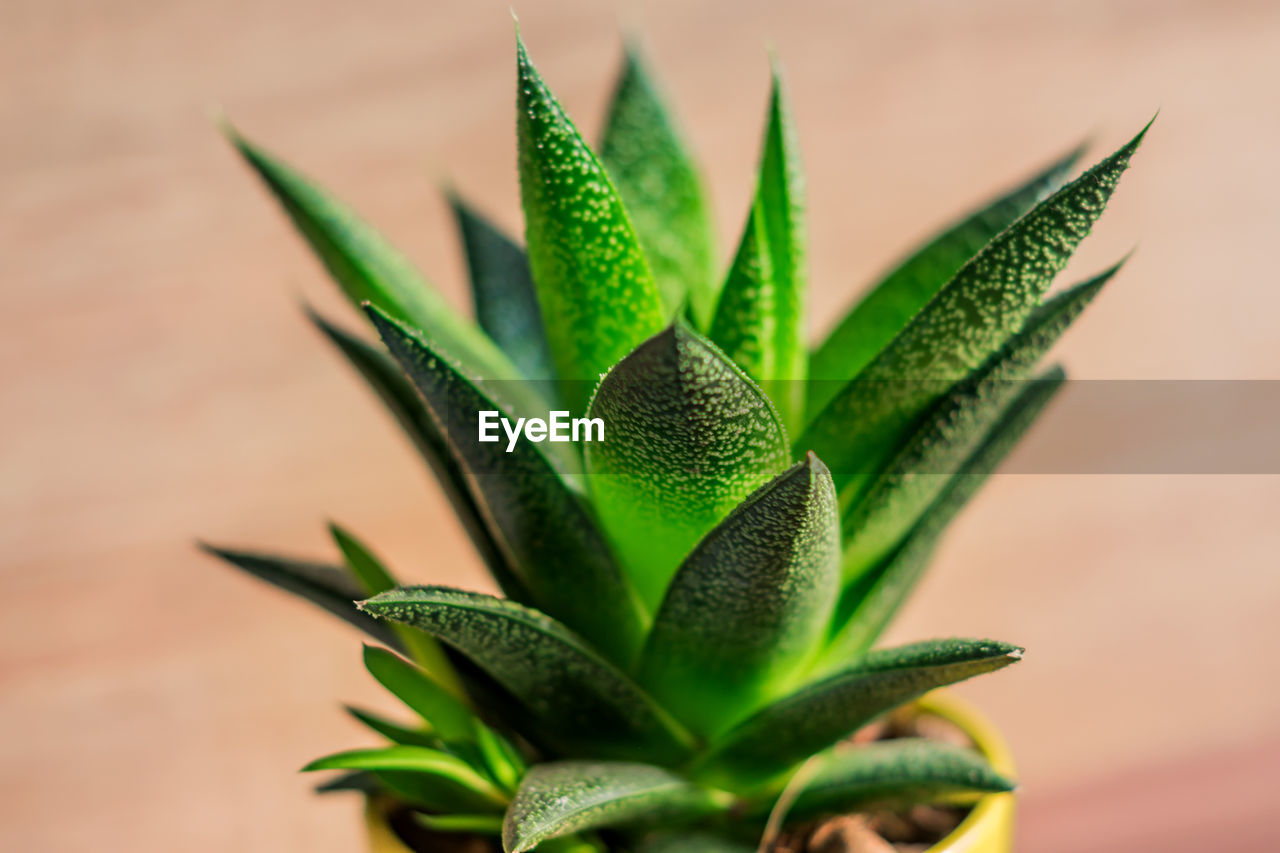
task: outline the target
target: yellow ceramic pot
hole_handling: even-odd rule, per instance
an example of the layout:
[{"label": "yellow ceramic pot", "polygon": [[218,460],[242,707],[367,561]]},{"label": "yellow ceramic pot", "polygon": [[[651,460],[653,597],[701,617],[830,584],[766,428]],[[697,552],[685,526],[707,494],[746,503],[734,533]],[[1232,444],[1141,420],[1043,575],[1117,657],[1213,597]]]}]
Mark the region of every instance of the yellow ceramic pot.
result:
[{"label": "yellow ceramic pot", "polygon": [[[926,853],[1010,853],[1012,846],[1015,802],[1013,793],[988,795],[982,798],[953,832]],[[993,725],[975,709],[945,691],[936,691],[915,703],[922,711],[945,718],[963,730],[997,771],[1008,778],[1016,778],[1011,754],[1002,737]],[[366,803],[365,814],[371,853],[412,853],[399,839],[386,822],[385,803],[371,797]]]}]

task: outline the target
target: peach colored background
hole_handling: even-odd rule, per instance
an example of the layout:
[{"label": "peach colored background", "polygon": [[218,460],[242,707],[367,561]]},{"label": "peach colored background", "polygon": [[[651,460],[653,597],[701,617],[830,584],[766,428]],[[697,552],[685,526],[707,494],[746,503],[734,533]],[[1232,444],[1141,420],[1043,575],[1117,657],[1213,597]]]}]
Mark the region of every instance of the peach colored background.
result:
[{"label": "peach colored background", "polygon": [[[361,672],[355,634],[196,555],[194,537],[324,555],[323,520],[332,516],[373,540],[409,578],[482,585],[475,559],[403,440],[298,312],[300,297],[343,311],[297,239],[205,121],[218,103],[249,132],[327,182],[402,243],[448,293],[462,299],[462,268],[434,182],[445,175],[506,225],[516,227],[511,24],[505,2],[208,2],[0,2],[0,578],[0,846],[16,850],[359,850],[354,802],[314,800],[296,768],[319,752],[365,740],[336,710],[339,699],[387,704]],[[887,263],[934,226],[1092,131],[1101,153],[1163,109],[1145,148],[1073,272],[1097,269],[1138,243],[1139,254],[1059,350],[1074,375],[1095,378],[1280,378],[1275,247],[1280,225],[1280,5],[1266,2],[666,3],[564,2],[519,3],[530,51],[573,115],[594,135],[618,53],[618,19],[640,24],[710,177],[725,247],[739,226],[750,185],[767,80],[764,45],[772,44],[788,66],[811,184],[815,328]],[[894,636],[993,635],[1028,645],[1025,664],[965,689],[1010,733],[1025,779],[1025,850],[1274,850],[1265,818],[1280,784],[1279,477],[1000,476],[958,525]]]}]

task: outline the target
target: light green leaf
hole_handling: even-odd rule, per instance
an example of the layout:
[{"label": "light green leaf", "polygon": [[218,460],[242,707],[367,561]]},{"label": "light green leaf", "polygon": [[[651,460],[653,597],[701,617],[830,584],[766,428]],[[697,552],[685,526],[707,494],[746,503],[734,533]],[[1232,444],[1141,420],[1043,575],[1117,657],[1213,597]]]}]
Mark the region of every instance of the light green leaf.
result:
[{"label": "light green leaf", "polygon": [[1021,658],[1022,650],[1009,644],[992,641],[951,639],[931,641],[872,652],[845,669],[809,685],[755,714],[732,730],[700,766],[698,778],[728,787],[739,786],[783,772],[798,762],[834,744],[874,718],[933,689],[1005,667]]},{"label": "light green leaf", "polygon": [[537,743],[547,744],[561,754],[623,759],[645,758],[662,762],[675,761],[687,754],[692,745],[690,736],[635,683],[558,622],[535,610],[492,596],[437,587],[412,587],[385,593],[361,604],[366,612],[423,629],[463,653],[523,705],[521,734]]},{"label": "light green leaf", "polygon": [[614,91],[600,148],[600,158],[624,203],[667,308],[679,307],[687,301],[697,327],[706,329],[716,300],[716,260],[709,202],[700,173],[636,44],[627,42],[623,68]]},{"label": "light green leaf", "polygon": [[815,775],[809,780],[788,813],[788,819],[800,821],[826,814],[839,814],[885,808],[903,808],[918,804],[971,800],[983,794],[1013,791],[1013,783],[999,774],[974,750],[922,738],[902,738],[839,749],[824,759]]},{"label": "light green leaf", "polygon": [[812,658],[827,624],[838,589],[840,545],[835,491],[826,467],[812,454],[755,492],[703,539],[678,570],[658,614],[640,662],[639,677],[661,703],[696,732],[714,736],[787,686]]},{"label": "light green leaf", "polygon": [[531,64],[522,41],[518,40],[518,109],[517,130],[520,180],[529,256],[549,343],[561,384],[561,397],[574,414],[583,413],[596,380],[643,340],[660,331],[677,306],[664,307],[628,215],[606,172]]},{"label": "light green leaf", "polygon": [[[920,578],[944,529],[1018,442],[1060,388],[1065,377],[1060,368],[1053,368],[1026,386],[1007,406],[1000,418],[930,506],[896,552],[873,571],[865,574],[845,590],[836,611],[834,638],[829,645],[827,659],[837,666],[865,652],[881,634]],[[853,566],[844,575],[857,577],[859,567]]]},{"label": "light green leaf", "polygon": [[433,416],[442,423],[454,459],[463,467],[501,549],[538,606],[585,636],[615,660],[630,662],[642,640],[641,606],[581,496],[572,490],[541,449],[570,446],[522,439],[511,445],[503,437],[491,442],[478,441],[480,411],[492,411],[514,420],[507,407],[469,379],[410,330],[375,309],[370,314],[386,344],[420,392]]},{"label": "light green leaf", "polygon": [[257,172],[339,286],[356,307],[368,301],[410,326],[420,330],[465,364],[473,374],[492,379],[515,379],[521,374],[490,339],[452,308],[399,251],[354,212],[315,183],[244,138],[230,125],[225,126],[226,135],[248,164]]},{"label": "light green leaf", "polygon": [[396,745],[377,749],[363,749],[337,753],[314,761],[303,768],[304,772],[327,770],[365,770],[380,773],[423,775],[449,783],[463,793],[471,794],[480,805],[501,807],[506,805],[506,797],[486,779],[458,757],[442,751],[418,746]]},{"label": "light green leaf", "polygon": [[675,570],[692,547],[737,504],[788,464],[786,434],[772,405],[748,377],[712,345],[679,320],[672,326],[639,346],[607,374],[592,401],[588,415],[605,423],[604,440],[584,444],[588,478],[600,520],[618,551],[646,608],[655,611]]},{"label": "light green leaf", "polygon": [[529,602],[533,599],[514,574],[500,550],[471,493],[461,466],[451,455],[442,428],[432,416],[414,387],[397,364],[386,353],[330,323],[312,312],[309,317],[348,360],[380,398],[402,427],[431,469],[467,533],[495,580],[506,596],[519,601]]},{"label": "light green leaf", "polygon": [[761,385],[776,405],[788,430],[797,430],[802,423],[808,357],[804,341],[806,316],[807,268],[807,236],[804,211],[803,178],[798,145],[780,72],[775,66],[759,181],[744,235],[722,291],[710,329],[711,339]]},{"label": "light green leaf", "polygon": [[534,766],[524,778],[506,814],[503,829],[503,846],[506,853],[522,853],[545,841],[575,832],[642,823],[664,824],[697,818],[726,807],[727,798],[696,786],[670,771],[648,764],[621,762],[550,762]]},{"label": "light green leaf", "polygon": [[439,749],[441,745],[438,737],[425,728],[414,728],[397,723],[379,714],[352,706],[345,706],[345,710],[355,719],[370,729],[395,743],[403,745],[420,746]]},{"label": "light green leaf", "polygon": [[[342,554],[348,567],[364,588],[364,598],[396,587],[398,583],[378,557],[362,542],[349,532],[334,523],[329,524],[330,533]],[[395,630],[412,659],[425,670],[430,677],[454,695],[460,697],[464,695],[458,678],[443,651],[433,639],[421,632],[405,626],[395,626]]]},{"label": "light green leaf", "polygon": [[959,270],[963,264],[1038,202],[1060,187],[1084,152],[1080,145],[1029,179],[950,226],[915,251],[872,287],[811,354],[808,412],[817,414],[846,381],[859,373]]},{"label": "light green leaf", "polygon": [[363,631],[371,637],[391,647],[400,648],[401,644],[395,632],[358,610],[355,602],[365,596],[359,583],[342,568],[276,556],[222,548],[199,542],[202,550],[265,582],[317,605]]},{"label": "light green leaf", "polygon": [[469,271],[474,311],[479,325],[498,345],[547,400],[555,399],[554,370],[527,256],[522,248],[452,191],[448,196],[458,227]]},{"label": "light green leaf", "polygon": [[1025,376],[1119,269],[1120,264],[1052,298],[1035,310],[1024,327],[981,367],[951,388],[931,409],[897,452],[894,458],[851,509],[844,514],[845,568],[854,577],[875,564],[892,550],[942,490],[990,430],[1012,399],[1025,387]]},{"label": "light green leaf", "polygon": [[847,486],[856,496],[879,470],[902,437],[901,433],[944,391],[994,354],[1026,321],[1053,280],[1100,215],[1146,131],[1145,127],[1131,142],[1032,209],[968,262],[881,352],[817,416],[794,446],[816,451],[830,467],[843,496]]},{"label": "light green leaf", "polygon": [[424,827],[434,832],[443,833],[461,833],[485,835],[501,835],[503,820],[502,815],[486,815],[428,814],[419,812],[414,814],[414,819]]},{"label": "light green leaf", "polygon": [[366,645],[363,654],[365,667],[375,679],[411,709],[420,715],[445,744],[473,742],[477,726],[482,725],[463,702],[431,678],[423,669],[384,649]]}]

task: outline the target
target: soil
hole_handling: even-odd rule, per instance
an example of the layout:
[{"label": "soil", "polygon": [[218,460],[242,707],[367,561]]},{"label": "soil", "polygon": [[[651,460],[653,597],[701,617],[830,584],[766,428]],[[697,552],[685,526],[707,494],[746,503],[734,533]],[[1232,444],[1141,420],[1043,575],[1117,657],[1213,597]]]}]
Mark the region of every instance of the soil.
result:
[{"label": "soil", "polygon": [[[923,853],[951,833],[969,813],[967,808],[917,805],[901,811],[885,810],[828,818],[785,831],[766,848],[771,853]],[[924,737],[971,748],[973,743],[963,730],[943,718],[921,713],[911,707],[905,707],[863,728],[849,739],[854,743],[866,743],[904,737]],[[437,833],[424,828],[406,810],[392,814],[389,819],[391,826],[411,850],[435,853],[500,853],[501,848],[490,838],[468,835]]]}]

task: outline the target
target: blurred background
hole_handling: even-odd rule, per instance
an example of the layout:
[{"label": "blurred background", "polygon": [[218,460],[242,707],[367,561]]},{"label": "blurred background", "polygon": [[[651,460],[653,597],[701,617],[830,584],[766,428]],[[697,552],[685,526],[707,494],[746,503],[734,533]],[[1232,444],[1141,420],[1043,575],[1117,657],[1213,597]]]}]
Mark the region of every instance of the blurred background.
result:
[{"label": "blurred background", "polygon": [[[391,708],[362,671],[355,633],[197,554],[193,539],[327,557],[324,521],[333,517],[374,543],[404,577],[478,587],[486,583],[444,501],[390,421],[300,314],[302,298],[356,323],[270,201],[213,130],[206,115],[219,105],[248,133],[326,183],[390,234],[461,304],[464,272],[438,186],[446,178],[509,229],[519,229],[514,153],[513,35],[507,2],[252,0],[4,0],[0,13],[0,575],[0,846],[15,850],[361,850],[355,801],[316,799],[297,767],[321,752],[366,741],[338,710],[339,699]],[[752,186],[772,46],[787,65],[810,183],[815,334],[890,261],[952,217],[1089,135],[1101,157],[1162,111],[1113,204],[1063,280],[1100,268],[1136,245],[1134,259],[1058,349],[1074,376],[1095,379],[1280,379],[1275,243],[1280,226],[1280,5],[1273,2],[827,2],[528,2],[516,4],[533,57],[578,124],[594,138],[620,54],[620,27],[640,30],[710,179],[725,252],[738,233]],[[1280,762],[1280,476],[1002,475],[959,520],[892,639],[953,634],[1009,638],[1030,648],[1023,665],[964,688],[1006,730],[1021,764],[1023,851],[1271,850]]]}]

